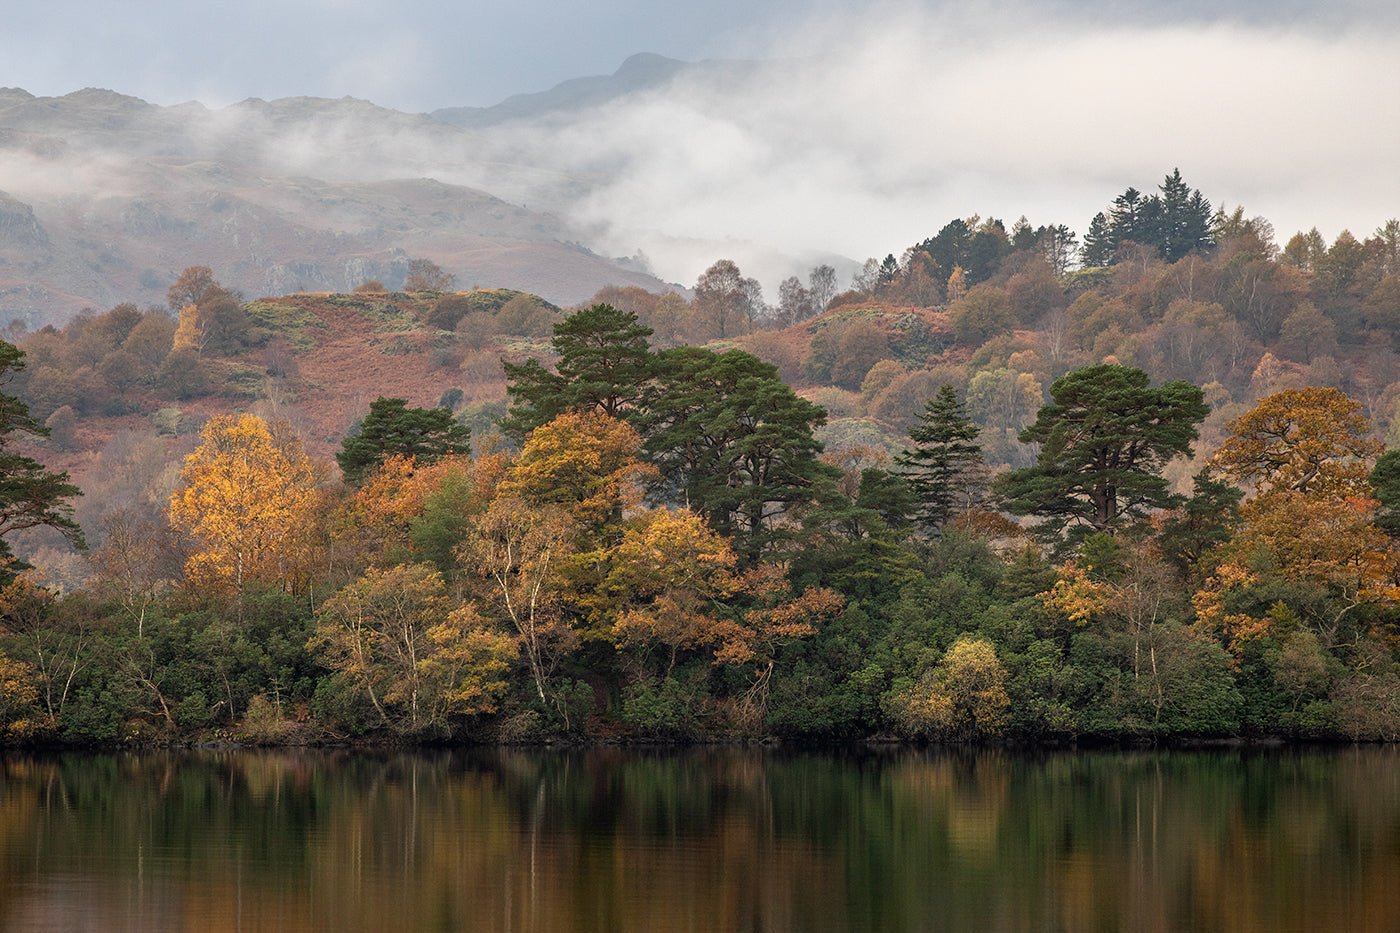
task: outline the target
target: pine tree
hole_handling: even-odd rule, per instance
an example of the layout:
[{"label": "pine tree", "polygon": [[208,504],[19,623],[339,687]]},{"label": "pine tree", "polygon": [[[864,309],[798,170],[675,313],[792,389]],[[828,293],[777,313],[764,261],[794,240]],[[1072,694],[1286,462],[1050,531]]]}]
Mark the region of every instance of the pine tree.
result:
[{"label": "pine tree", "polygon": [[920,424],[910,428],[908,434],[916,446],[897,455],[895,461],[907,470],[908,481],[919,504],[917,514],[919,523],[932,533],[936,533],[960,511],[968,509],[979,497],[984,478],[982,448],[975,442],[980,430],[971,420],[952,385],[944,384],[933,399],[928,400],[920,417]]},{"label": "pine tree", "polygon": [[639,404],[654,374],[655,360],[648,341],[653,329],[640,324],[635,313],[624,312],[608,304],[596,304],[575,313],[554,326],[553,347],[560,358],[553,373],[532,358],[524,364],[502,364],[509,383],[507,390],[514,402],[501,426],[504,433],[522,442],[532,430],[569,411],[597,411],[622,420],[635,421]]},{"label": "pine tree", "polygon": [[[70,499],[83,493],[71,483],[66,472],[52,472],[31,458],[16,453],[9,447],[24,435],[43,437],[49,435],[49,429],[32,417],[26,404],[14,396],[0,393],[0,581],[8,580],[16,572],[29,566],[14,559],[4,536],[14,531],[41,526],[54,528],[76,547],[85,547],[82,531],[72,517]],[[4,341],[0,341],[0,385],[7,384],[24,365],[24,352]]]},{"label": "pine tree", "polygon": [[357,485],[391,456],[409,457],[425,464],[448,455],[470,455],[470,430],[457,422],[449,408],[407,408],[406,399],[379,397],[371,406],[359,432],[346,437],[336,458],[348,482]]}]

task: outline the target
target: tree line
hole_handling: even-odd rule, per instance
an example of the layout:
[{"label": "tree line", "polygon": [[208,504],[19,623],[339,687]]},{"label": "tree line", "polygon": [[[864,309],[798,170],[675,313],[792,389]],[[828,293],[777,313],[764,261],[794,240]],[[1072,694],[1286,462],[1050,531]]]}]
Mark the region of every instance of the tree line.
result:
[{"label": "tree line", "polygon": [[[366,285],[344,301],[423,339],[385,347],[432,355],[445,385],[436,409],[382,397],[363,411],[332,464],[308,454],[295,428],[271,415],[196,419],[184,405],[215,393],[236,408],[296,388],[298,353],[317,338],[312,302],[244,298],[220,287],[206,267],[186,269],[163,310],[123,306],[29,334],[12,328],[6,404],[16,406],[2,450],[79,449],[91,418],[140,414],[191,454],[172,472],[148,439],[128,433],[106,443],[86,502],[68,477],[13,460],[12,473],[52,491],[38,524],[93,543],[88,581],[55,592],[15,565],[1,614],[6,723],[14,738],[104,742],[234,735],[253,742],[351,738],[533,740],[551,736],[1015,739],[1156,738],[1225,734],[1391,738],[1400,695],[1393,636],[1395,448],[1400,359],[1395,352],[1397,224],[1327,244],[1315,229],[1277,246],[1266,220],[1215,209],[1174,172],[1151,197],[1128,188],[1081,244],[1068,228],[963,218],[885,262],[870,261],[843,293],[828,266],[783,284],[777,309],[726,259],[703,274],[692,299],[611,288],[573,314],[505,289],[451,294],[451,276],[423,260],[412,295]],[[485,402],[475,379],[498,380],[503,400]]]},{"label": "tree line", "polygon": [[[159,523],[114,520],[92,558],[99,571],[91,588],[58,595],[13,565],[1,596],[3,721],[12,739],[116,742],[219,736],[268,742],[348,739],[533,741],[552,736],[693,739],[747,737],[1071,740],[1235,735],[1393,738],[1400,723],[1400,673],[1394,661],[1400,465],[1370,435],[1359,405],[1334,388],[1274,392],[1230,425],[1186,495],[1164,479],[1165,465],[1190,455],[1208,410],[1203,389],[1184,380],[1153,386],[1145,371],[1111,362],[1082,367],[1059,378],[1020,441],[1037,449],[1031,466],[990,473],[962,398],[948,385],[927,401],[894,463],[862,450],[825,451],[814,434],[826,415],[778,378],[776,368],[741,350],[650,349],[648,329],[626,311],[594,304],[554,327],[555,367],[508,365],[512,403],[500,439],[473,453],[451,412],[378,399],[338,455],[342,476],[309,456],[288,426],[246,414],[209,420]],[[40,519],[69,532],[66,477],[40,471],[28,493]],[[19,400],[6,396],[17,425],[42,434]]]}]

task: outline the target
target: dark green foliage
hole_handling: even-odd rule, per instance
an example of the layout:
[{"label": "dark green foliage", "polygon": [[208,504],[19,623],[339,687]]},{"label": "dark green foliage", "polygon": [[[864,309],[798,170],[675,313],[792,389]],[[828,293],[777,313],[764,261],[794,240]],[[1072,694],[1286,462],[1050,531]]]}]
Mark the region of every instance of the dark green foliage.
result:
[{"label": "dark green foliage", "polygon": [[640,736],[648,738],[670,740],[695,738],[700,734],[700,726],[696,713],[703,698],[703,689],[698,693],[696,686],[683,683],[675,677],[668,676],[656,681],[645,679],[634,683],[625,691],[620,718]]},{"label": "dark green foliage", "polygon": [[898,277],[900,272],[898,263],[893,254],[888,254],[880,264],[878,271],[877,283],[881,286],[889,285],[895,281]]},{"label": "dark green foliage", "polygon": [[945,225],[935,236],[925,240],[915,246],[914,251],[927,253],[943,272],[951,274],[955,267],[962,267],[966,273],[968,261],[968,245],[972,234],[964,220],[954,219]]},{"label": "dark green foliage", "polygon": [[960,511],[964,510],[979,497],[984,478],[984,465],[980,445],[975,443],[980,430],[972,421],[953,386],[945,383],[934,398],[926,402],[919,423],[907,431],[915,446],[896,455],[896,462],[905,469],[909,485],[918,504],[917,520],[928,532],[936,534]]},{"label": "dark green foliage", "polygon": [[1193,479],[1193,495],[1163,522],[1157,541],[1163,554],[1183,572],[1188,572],[1211,550],[1230,539],[1235,527],[1243,492],[1225,481],[1212,479],[1206,470],[1201,470]]},{"label": "dark green foliage", "polygon": [[444,477],[439,488],[425,496],[423,515],[411,520],[409,530],[411,539],[423,558],[430,562],[449,580],[462,573],[461,563],[456,554],[456,550],[466,536],[472,517],[467,507],[473,501],[472,478],[466,471],[454,471]]},{"label": "dark green foliage", "polygon": [[575,313],[554,326],[553,348],[560,358],[554,373],[547,370],[532,358],[524,364],[503,363],[512,403],[508,417],[501,421],[502,432],[520,442],[533,430],[568,411],[600,411],[614,418],[632,418],[654,372],[655,361],[647,341],[653,330],[638,323],[637,315],[603,304],[596,304]]},{"label": "dark green foliage", "polygon": [[797,396],[777,375],[777,368],[737,349],[721,354],[699,348],[679,347],[659,354],[657,388],[648,403],[646,452],[662,471],[661,497],[697,509],[716,531],[734,539],[735,550],[749,562],[792,534],[791,510],[812,501],[822,479],[834,479],[835,470],[817,460],[822,447],[811,431],[825,421],[826,411]]},{"label": "dark green foliage", "polygon": [[1374,523],[1392,537],[1400,537],[1400,450],[1391,450],[1383,454],[1377,459],[1368,479],[1373,494],[1382,506]]},{"label": "dark green foliage", "polygon": [[1052,403],[1041,408],[1035,423],[1020,433],[1021,442],[1041,444],[1037,465],[1004,473],[995,484],[1006,510],[1017,515],[1036,515],[1043,520],[1038,530],[1056,540],[1068,529],[1076,536],[1095,531],[1113,532],[1157,509],[1173,508],[1181,498],[1171,493],[1159,470],[1175,455],[1188,455],[1197,436],[1197,426],[1209,412],[1200,388],[1180,380],[1154,390],[1142,370],[1110,364],[1096,364],[1068,374],[1051,385]]},{"label": "dark green foliage", "polygon": [[1085,236],[1080,256],[1081,265],[1088,269],[1107,266],[1112,258],[1112,234],[1107,218],[1103,212],[1099,212],[1092,218],[1088,231]]},{"label": "dark green foliage", "polygon": [[988,280],[995,273],[1001,258],[1009,253],[1013,247],[1001,221],[994,219],[986,220],[974,230],[963,219],[953,219],[934,236],[912,247],[915,253],[925,252],[941,271],[950,276],[955,268],[963,269],[965,285],[971,286]]},{"label": "dark green foliage", "polygon": [[1212,206],[1198,189],[1193,191],[1186,186],[1178,168],[1164,178],[1159,190],[1161,207],[1156,218],[1157,225],[1155,243],[1164,260],[1172,264],[1190,253],[1213,245],[1212,220]]},{"label": "dark green foliage", "polygon": [[1240,645],[1235,678],[1236,688],[1241,698],[1239,717],[1242,730],[1251,735],[1265,735],[1276,734],[1284,720],[1286,712],[1285,699],[1278,687],[1276,677],[1279,651],[1276,639],[1271,637],[1264,639],[1251,639]]},{"label": "dark green foliage", "polygon": [[902,585],[917,573],[912,555],[906,546],[908,519],[916,503],[903,477],[872,467],[861,471],[859,488],[854,501],[824,479],[816,491],[814,506],[802,516],[804,532],[800,546],[791,557],[790,576],[799,586],[826,586],[852,599],[871,600],[892,599]]},{"label": "dark green foliage", "polygon": [[[71,500],[83,492],[70,481],[67,473],[50,471],[37,461],[14,451],[13,446],[25,437],[45,437],[50,431],[30,415],[27,405],[14,396],[0,393],[0,578],[8,579],[15,571],[26,566],[15,561],[5,536],[19,530],[45,526],[57,531],[76,547],[85,547],[82,531],[74,519]],[[7,385],[24,365],[24,353],[11,344],[0,340],[0,386]]]},{"label": "dark green foliage", "polygon": [[1165,262],[1173,263],[1194,251],[1204,250],[1214,245],[1213,212],[1210,202],[1198,190],[1189,189],[1181,177],[1179,169],[1174,169],[1159,187],[1160,194],[1147,197],[1131,186],[1115,199],[1109,216],[1097,215],[1091,224],[1081,256],[1084,265],[1090,267],[1105,265],[1111,261],[1116,250],[1129,243],[1152,247]]},{"label": "dark green foliage", "polygon": [[380,397],[373,403],[358,432],[344,439],[341,451],[335,455],[348,483],[359,485],[388,458],[395,456],[411,458],[423,463],[429,463],[446,456],[470,454],[470,429],[456,422],[450,409],[438,408],[428,409],[408,408],[405,399]]}]

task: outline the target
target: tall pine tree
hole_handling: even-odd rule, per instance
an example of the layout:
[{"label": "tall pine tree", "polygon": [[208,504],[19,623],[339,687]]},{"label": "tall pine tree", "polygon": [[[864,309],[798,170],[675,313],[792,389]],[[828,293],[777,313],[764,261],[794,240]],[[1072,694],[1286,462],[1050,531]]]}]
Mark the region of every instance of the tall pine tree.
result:
[{"label": "tall pine tree", "polygon": [[[29,566],[15,559],[5,538],[10,532],[41,526],[52,527],[78,548],[85,547],[82,531],[72,516],[71,499],[82,494],[80,489],[69,481],[68,473],[50,471],[33,459],[14,452],[10,447],[25,436],[42,437],[49,435],[49,429],[29,415],[28,406],[16,397],[0,392],[0,582],[8,581],[16,572]],[[0,341],[0,385],[7,384],[24,365],[24,352],[4,341]]]},{"label": "tall pine tree", "polygon": [[636,422],[638,406],[654,374],[655,362],[648,340],[654,331],[638,322],[637,315],[606,304],[595,304],[573,314],[554,326],[553,347],[560,358],[553,373],[547,370],[533,357],[524,364],[502,363],[509,383],[507,390],[514,402],[501,425],[503,432],[521,442],[536,428],[569,411],[599,411],[613,418]]},{"label": "tall pine tree", "polygon": [[982,450],[975,442],[980,430],[971,420],[952,385],[944,384],[933,399],[927,400],[919,424],[909,429],[908,434],[916,446],[897,455],[895,461],[906,469],[908,482],[918,502],[917,520],[928,531],[935,534],[957,514],[974,506],[986,481]]}]

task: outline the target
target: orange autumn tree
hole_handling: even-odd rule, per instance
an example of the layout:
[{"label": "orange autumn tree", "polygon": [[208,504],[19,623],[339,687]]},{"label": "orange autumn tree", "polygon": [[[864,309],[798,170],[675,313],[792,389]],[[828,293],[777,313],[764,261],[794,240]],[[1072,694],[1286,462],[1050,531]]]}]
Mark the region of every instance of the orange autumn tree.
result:
[{"label": "orange autumn tree", "polygon": [[270,425],[260,417],[246,414],[215,417],[204,427],[202,445],[186,459],[182,472],[183,486],[170,498],[169,521],[193,544],[185,568],[188,584],[212,590],[240,595],[248,582],[257,581],[295,592],[305,588],[310,578],[313,547],[312,520],[321,496],[319,487],[327,471],[324,465],[313,462],[305,453],[299,439],[283,424]]},{"label": "orange autumn tree", "polygon": [[1213,630],[1235,651],[1242,640],[1272,634],[1278,610],[1247,612],[1250,591],[1270,579],[1306,585],[1326,595],[1325,610],[1313,605],[1307,619],[1324,642],[1333,643],[1345,618],[1360,606],[1385,600],[1398,568],[1385,536],[1373,523],[1378,503],[1371,497],[1367,476],[1383,445],[1366,437],[1370,427],[1358,404],[1337,389],[1313,387],[1275,392],[1249,412],[1226,425],[1233,432],[1207,464],[1212,474],[1251,485],[1256,493],[1240,508],[1240,525],[1233,538],[1215,553],[1216,569],[1194,600],[1199,623]]},{"label": "orange autumn tree", "polygon": [[518,497],[542,505],[560,505],[568,510],[581,531],[608,533],[617,528],[626,509],[634,507],[642,500],[642,483],[657,474],[656,468],[639,460],[643,440],[632,425],[597,411],[567,412],[531,432],[501,487],[501,495]]},{"label": "orange autumn tree", "polygon": [[740,702],[739,714],[742,722],[749,727],[759,727],[766,712],[770,682],[781,646],[815,634],[819,626],[842,611],[845,601],[839,593],[816,586],[795,594],[783,564],[766,563],[747,571],[738,579],[735,589],[749,597],[749,608],[737,616],[720,620],[713,629],[716,643],[715,663],[750,667],[752,683]]},{"label": "orange autumn tree", "polygon": [[1366,494],[1370,463],[1384,450],[1381,443],[1366,437],[1370,429],[1360,405],[1335,388],[1311,387],[1279,391],[1267,397],[1248,413],[1225,424],[1230,435],[1208,462],[1211,474],[1253,486],[1260,495],[1283,489],[1326,496]]},{"label": "orange autumn tree", "polygon": [[618,545],[610,551],[611,569],[604,583],[611,597],[624,606],[613,628],[619,646],[643,654],[650,648],[660,646],[667,654],[666,676],[670,676],[680,651],[700,646],[713,639],[719,622],[713,602],[731,593],[737,583],[732,574],[737,558],[725,540],[706,526],[702,518],[691,511],[660,508],[642,514],[628,524]]},{"label": "orange autumn tree", "polygon": [[495,495],[509,462],[503,454],[493,453],[478,457],[448,456],[425,466],[402,456],[389,457],[373,475],[338,506],[331,518],[331,534],[337,565],[348,566],[352,576],[368,566],[386,567],[407,561],[430,560],[446,575],[456,570],[453,551],[465,533],[469,517],[484,510]]}]

